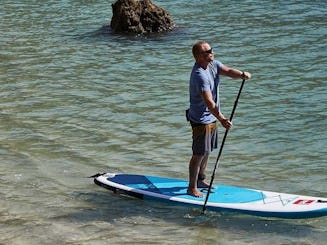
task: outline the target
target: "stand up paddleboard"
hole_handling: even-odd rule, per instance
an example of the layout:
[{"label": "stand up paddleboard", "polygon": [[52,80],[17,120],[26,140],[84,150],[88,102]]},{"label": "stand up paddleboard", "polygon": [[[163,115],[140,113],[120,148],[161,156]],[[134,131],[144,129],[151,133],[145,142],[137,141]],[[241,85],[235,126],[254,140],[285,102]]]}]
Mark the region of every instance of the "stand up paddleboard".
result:
[{"label": "stand up paddleboard", "polygon": [[[327,215],[327,198],[314,197],[257,190],[233,186],[221,185],[217,185],[212,187],[207,204],[207,209],[213,211],[228,211],[266,217],[274,217],[298,219],[303,218],[313,218]],[[188,182],[184,180],[152,176],[129,174],[123,174],[105,173],[92,176],[96,184],[106,188],[116,193],[128,195],[143,199],[150,199],[189,206],[202,208],[207,194],[206,190],[202,189],[204,194],[202,198],[194,197],[187,194]]]}]

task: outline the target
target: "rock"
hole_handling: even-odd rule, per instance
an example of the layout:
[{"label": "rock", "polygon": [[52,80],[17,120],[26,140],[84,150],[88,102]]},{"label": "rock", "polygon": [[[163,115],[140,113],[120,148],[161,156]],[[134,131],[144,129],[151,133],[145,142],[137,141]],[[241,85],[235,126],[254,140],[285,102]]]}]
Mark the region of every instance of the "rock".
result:
[{"label": "rock", "polygon": [[113,15],[111,21],[110,26],[113,32],[124,33],[133,33],[142,34],[157,33],[169,31],[173,30],[175,26],[172,19],[169,14],[166,10],[157,6],[153,4],[151,0],[119,0],[112,4],[112,9]]}]

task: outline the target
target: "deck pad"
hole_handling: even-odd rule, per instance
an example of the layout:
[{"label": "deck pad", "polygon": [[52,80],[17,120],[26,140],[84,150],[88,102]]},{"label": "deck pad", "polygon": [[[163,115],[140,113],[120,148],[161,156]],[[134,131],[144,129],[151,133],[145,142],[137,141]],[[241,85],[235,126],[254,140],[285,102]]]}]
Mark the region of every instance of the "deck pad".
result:
[{"label": "deck pad", "polygon": [[[200,198],[187,195],[188,182],[169,178],[158,177],[138,175],[117,175],[109,180],[130,187],[130,188],[153,192],[173,197],[178,197],[193,200],[198,200]],[[209,197],[209,202],[234,203],[242,203],[260,200],[264,197],[263,193],[259,191],[255,191],[250,189],[231,186],[218,185],[220,186],[214,186]],[[202,188],[199,189],[205,193],[206,193],[206,189]]]}]

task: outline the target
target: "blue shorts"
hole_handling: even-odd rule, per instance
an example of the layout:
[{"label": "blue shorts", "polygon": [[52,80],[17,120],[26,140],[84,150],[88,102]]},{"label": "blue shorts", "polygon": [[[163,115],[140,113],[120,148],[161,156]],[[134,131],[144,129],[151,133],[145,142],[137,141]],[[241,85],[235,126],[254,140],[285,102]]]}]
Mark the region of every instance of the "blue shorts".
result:
[{"label": "blue shorts", "polygon": [[212,150],[217,148],[217,142],[218,134],[216,122],[215,122],[208,124],[196,124],[191,122],[192,130],[192,137],[193,141],[192,146],[193,155],[198,155],[202,156],[210,153]]}]

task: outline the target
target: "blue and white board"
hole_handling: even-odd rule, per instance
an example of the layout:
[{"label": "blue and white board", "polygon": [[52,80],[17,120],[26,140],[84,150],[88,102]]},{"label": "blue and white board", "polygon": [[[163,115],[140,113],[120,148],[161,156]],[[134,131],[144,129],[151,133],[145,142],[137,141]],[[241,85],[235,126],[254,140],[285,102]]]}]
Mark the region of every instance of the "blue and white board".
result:
[{"label": "blue and white board", "polygon": [[[212,189],[206,206],[207,210],[218,211],[229,211],[267,217],[296,218],[310,218],[323,216],[327,215],[327,198],[314,197],[257,190],[239,187],[223,185],[217,185]],[[151,199],[189,206],[196,206],[202,209],[207,192],[203,189],[204,195],[202,198],[194,197],[186,194],[188,184],[185,180],[151,176],[128,174],[121,174],[105,173],[94,176],[94,182],[98,185],[111,190],[116,193],[126,194],[132,196],[144,199]]]}]

